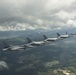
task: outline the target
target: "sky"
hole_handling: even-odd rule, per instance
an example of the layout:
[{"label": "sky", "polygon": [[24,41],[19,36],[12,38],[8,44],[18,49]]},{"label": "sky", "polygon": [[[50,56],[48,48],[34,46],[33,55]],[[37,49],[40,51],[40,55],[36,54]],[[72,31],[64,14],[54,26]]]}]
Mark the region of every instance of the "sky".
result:
[{"label": "sky", "polygon": [[47,30],[54,29],[72,28],[74,27],[75,29],[76,25],[76,0],[0,0],[0,31],[13,30],[22,30],[33,29],[31,30],[39,29],[43,29]]}]

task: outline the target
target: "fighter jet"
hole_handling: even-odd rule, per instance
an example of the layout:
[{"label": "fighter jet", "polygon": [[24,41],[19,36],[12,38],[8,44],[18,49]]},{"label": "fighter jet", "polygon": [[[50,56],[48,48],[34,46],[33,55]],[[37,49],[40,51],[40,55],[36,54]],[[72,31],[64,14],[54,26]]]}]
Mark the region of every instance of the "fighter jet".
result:
[{"label": "fighter jet", "polygon": [[15,51],[24,50],[28,47],[30,48],[30,46],[24,45],[20,45],[12,46],[14,45],[9,45],[7,42],[3,41],[3,45],[4,45],[3,51],[7,51],[7,50],[11,51]]},{"label": "fighter jet", "polygon": [[33,41],[29,38],[26,38],[28,42],[29,43],[26,45],[30,46],[34,46],[32,47],[37,46],[45,45],[45,41]]},{"label": "fighter jet", "polygon": [[69,38],[70,37],[69,33],[68,35],[66,31],[66,34],[62,35],[61,36],[58,32],[57,35],[57,37],[60,39]]},{"label": "fighter jet", "polygon": [[76,34],[76,33],[70,33],[71,36],[75,36]]},{"label": "fighter jet", "polygon": [[45,40],[43,41],[47,42],[49,41],[52,42],[57,41],[59,39],[57,38],[49,38],[45,35],[43,35],[43,36]]}]

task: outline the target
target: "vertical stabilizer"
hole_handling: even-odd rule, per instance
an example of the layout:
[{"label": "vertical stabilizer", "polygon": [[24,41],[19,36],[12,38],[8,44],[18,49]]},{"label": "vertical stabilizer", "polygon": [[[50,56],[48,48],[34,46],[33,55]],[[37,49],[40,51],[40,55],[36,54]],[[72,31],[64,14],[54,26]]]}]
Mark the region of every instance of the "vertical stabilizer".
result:
[{"label": "vertical stabilizer", "polygon": [[57,33],[57,37],[61,36],[59,35],[61,34]]},{"label": "vertical stabilizer", "polygon": [[2,42],[4,46],[4,48],[6,48],[10,47],[8,43],[6,41],[2,41]]},{"label": "vertical stabilizer", "polygon": [[66,34],[69,34],[67,32],[66,30]]},{"label": "vertical stabilizer", "polygon": [[47,36],[45,35],[43,35],[44,39],[47,39]]},{"label": "vertical stabilizer", "polygon": [[29,38],[26,38],[29,44],[30,43],[33,41]]}]

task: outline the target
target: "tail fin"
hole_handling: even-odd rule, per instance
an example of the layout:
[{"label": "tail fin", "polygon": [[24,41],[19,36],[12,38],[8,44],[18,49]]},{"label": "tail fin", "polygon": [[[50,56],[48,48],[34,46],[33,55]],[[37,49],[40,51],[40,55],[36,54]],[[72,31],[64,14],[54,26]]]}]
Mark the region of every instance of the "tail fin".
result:
[{"label": "tail fin", "polygon": [[29,38],[26,38],[29,44],[30,43],[33,41]]},{"label": "tail fin", "polygon": [[57,34],[58,38],[60,35],[58,32]]},{"label": "tail fin", "polygon": [[47,39],[47,36],[45,35],[43,35],[44,39]]},{"label": "tail fin", "polygon": [[66,33],[67,35],[67,30]]},{"label": "tail fin", "polygon": [[10,46],[6,41],[2,41],[2,42],[4,46],[4,48],[6,48]]}]

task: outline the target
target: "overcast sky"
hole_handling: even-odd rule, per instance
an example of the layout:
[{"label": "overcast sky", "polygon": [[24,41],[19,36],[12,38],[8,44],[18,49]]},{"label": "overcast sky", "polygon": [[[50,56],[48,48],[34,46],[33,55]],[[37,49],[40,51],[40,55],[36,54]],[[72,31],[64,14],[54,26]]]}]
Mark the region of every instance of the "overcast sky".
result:
[{"label": "overcast sky", "polygon": [[0,0],[0,30],[18,30],[23,29],[21,30],[32,29],[48,29],[46,30],[51,29],[56,29],[56,28],[58,29],[72,27],[76,27],[76,0]]}]

